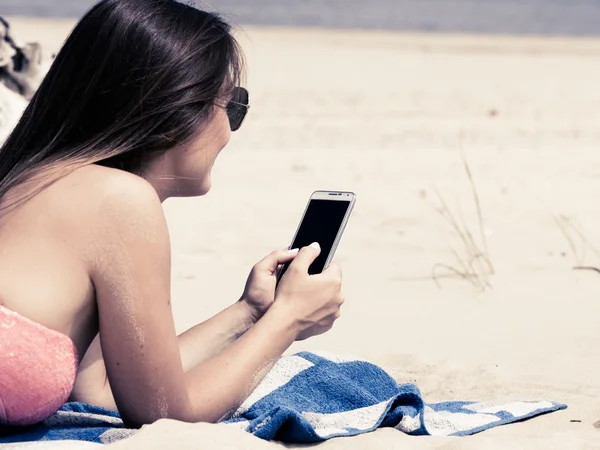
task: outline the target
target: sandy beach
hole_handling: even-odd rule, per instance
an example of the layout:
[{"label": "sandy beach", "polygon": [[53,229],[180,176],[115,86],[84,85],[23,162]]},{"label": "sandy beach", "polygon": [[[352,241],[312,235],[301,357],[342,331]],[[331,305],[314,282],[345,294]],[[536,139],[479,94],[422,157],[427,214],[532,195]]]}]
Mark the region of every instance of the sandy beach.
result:
[{"label": "sandy beach", "polygon": [[[319,448],[503,449],[508,447],[532,449],[600,449],[600,272],[572,269],[576,266],[600,266],[600,103],[600,39],[524,38],[245,27],[239,34],[248,59],[248,84],[252,105],[248,119],[213,168],[213,189],[205,198],[169,200],[165,205],[173,246],[173,305],[178,331],[183,331],[238,300],[251,266],[273,249],[288,246],[310,193],[317,189],[353,190],[359,199],[336,258],[344,271],[346,302],[341,320],[327,335],[294,345],[289,353],[307,349],[359,356],[381,365],[400,382],[416,382],[428,402],[455,400],[549,400],[568,404],[569,409],[465,438],[410,437],[392,429],[324,442]],[[275,448],[279,445],[214,425],[159,421],[114,448]],[[494,274],[474,270],[478,278],[444,276],[461,270],[452,249],[465,261],[469,258],[454,228],[437,210],[444,203],[490,261]],[[17,38],[42,42],[51,51],[59,47],[74,21],[10,18]],[[480,222],[464,160],[470,169],[480,204]]]}]

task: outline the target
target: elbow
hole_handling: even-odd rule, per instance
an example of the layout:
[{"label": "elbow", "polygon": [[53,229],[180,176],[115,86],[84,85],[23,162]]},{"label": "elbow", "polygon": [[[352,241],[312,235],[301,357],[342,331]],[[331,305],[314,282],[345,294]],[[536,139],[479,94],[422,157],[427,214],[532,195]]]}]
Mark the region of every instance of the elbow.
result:
[{"label": "elbow", "polygon": [[155,415],[149,414],[142,415],[128,414],[119,411],[121,418],[126,429],[139,429],[145,425],[150,425],[161,419],[168,418]]},{"label": "elbow", "polygon": [[183,407],[170,408],[166,405],[163,406],[149,409],[142,411],[137,411],[135,412],[118,410],[125,427],[131,429],[138,429],[145,425],[150,425],[160,420],[165,419],[178,421],[188,423],[193,423],[198,421],[191,407],[187,406],[182,408]]},{"label": "elbow", "polygon": [[139,429],[146,425],[151,425],[158,421],[163,419],[181,421],[179,422],[193,423],[195,422],[190,416],[178,414],[152,415],[146,415],[143,417],[137,417],[120,414],[125,428],[130,429]]},{"label": "elbow", "polygon": [[164,403],[155,405],[154,408],[145,408],[142,410],[127,408],[119,409],[119,413],[126,428],[138,429],[145,425],[150,425],[162,419],[173,420],[188,423],[209,423],[216,424],[231,417],[237,408],[214,401],[214,398],[205,398],[196,402],[202,406],[194,407],[190,399],[175,405],[168,405]]}]

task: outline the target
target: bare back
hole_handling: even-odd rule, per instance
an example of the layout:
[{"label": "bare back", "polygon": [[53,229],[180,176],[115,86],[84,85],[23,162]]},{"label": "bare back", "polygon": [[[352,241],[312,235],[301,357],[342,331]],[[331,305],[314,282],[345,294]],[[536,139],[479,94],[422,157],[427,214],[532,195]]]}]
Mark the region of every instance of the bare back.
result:
[{"label": "bare back", "polygon": [[58,181],[0,221],[0,304],[38,323],[67,335],[74,341],[80,355],[84,355],[85,351],[98,331],[98,315],[94,289],[87,266],[90,259],[108,257],[102,254],[105,249],[101,240],[102,215],[98,214],[104,191],[103,187],[118,175],[115,170],[93,165],[79,169]]}]

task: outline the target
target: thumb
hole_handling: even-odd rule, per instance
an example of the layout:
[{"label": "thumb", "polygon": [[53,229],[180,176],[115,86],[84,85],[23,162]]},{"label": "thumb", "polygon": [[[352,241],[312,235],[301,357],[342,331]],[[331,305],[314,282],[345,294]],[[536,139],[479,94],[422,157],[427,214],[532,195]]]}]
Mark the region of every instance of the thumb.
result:
[{"label": "thumb", "polygon": [[321,253],[321,248],[319,244],[315,242],[306,247],[301,249],[298,255],[295,259],[293,264],[298,267],[307,272],[308,272],[310,266]]},{"label": "thumb", "polygon": [[300,249],[294,249],[290,250],[285,249],[281,250],[277,250],[268,255],[257,263],[256,267],[262,270],[272,271],[272,272],[276,271],[279,265],[287,263],[293,260],[297,255]]}]

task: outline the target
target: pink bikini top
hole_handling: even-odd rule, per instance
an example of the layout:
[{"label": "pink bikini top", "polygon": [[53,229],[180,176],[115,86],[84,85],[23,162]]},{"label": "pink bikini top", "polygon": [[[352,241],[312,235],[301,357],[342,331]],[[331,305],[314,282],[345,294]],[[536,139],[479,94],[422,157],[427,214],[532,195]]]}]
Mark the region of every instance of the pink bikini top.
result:
[{"label": "pink bikini top", "polygon": [[25,426],[39,423],[57,412],[68,399],[74,386],[79,362],[77,348],[69,337],[26,318],[0,305],[0,425]]}]

